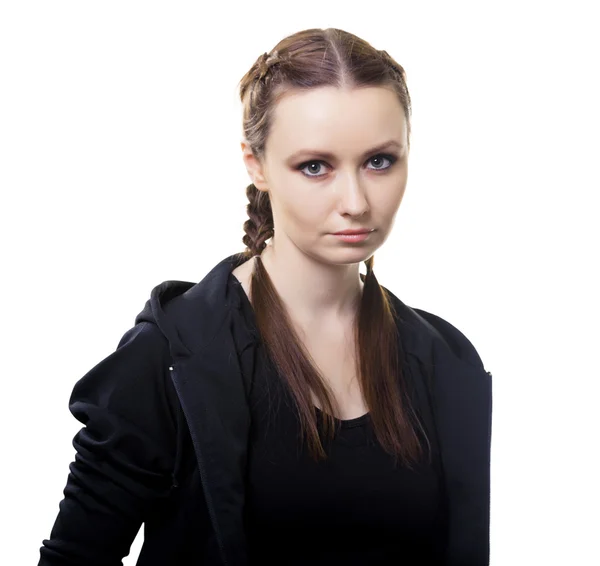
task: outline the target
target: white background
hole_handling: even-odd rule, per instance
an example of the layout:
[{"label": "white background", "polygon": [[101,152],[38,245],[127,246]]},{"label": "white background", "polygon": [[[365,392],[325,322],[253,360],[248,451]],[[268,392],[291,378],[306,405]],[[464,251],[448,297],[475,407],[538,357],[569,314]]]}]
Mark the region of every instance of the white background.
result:
[{"label": "white background", "polygon": [[[3,385],[1,420],[3,496],[3,564],[37,564],[42,539],[49,537],[74,453],[71,440],[82,425],[67,410],[73,384],[114,349],[157,284],[168,279],[199,281],[219,260],[241,250],[248,178],[241,157],[241,106],[235,86],[257,57],[287,35],[309,27],[338,27],[357,34],[404,65],[413,102],[413,130],[408,187],[391,236],[375,257],[377,279],[409,305],[435,313],[458,327],[473,342],[494,380],[491,524],[491,565],[599,564],[598,376],[598,245],[599,137],[598,32],[591,2],[296,2],[203,3],[197,2],[32,1],[3,2],[0,11],[0,149]],[[143,541],[142,529],[123,564],[134,565]]]}]

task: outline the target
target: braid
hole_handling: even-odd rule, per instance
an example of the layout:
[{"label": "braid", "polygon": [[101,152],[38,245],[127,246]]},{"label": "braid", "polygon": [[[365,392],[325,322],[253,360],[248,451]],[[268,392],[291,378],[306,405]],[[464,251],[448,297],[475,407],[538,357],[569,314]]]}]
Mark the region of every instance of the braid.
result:
[{"label": "braid", "polygon": [[[246,195],[249,201],[247,208],[248,219],[244,224],[244,230],[245,234],[242,240],[246,247],[244,254],[248,257],[259,255],[266,246],[266,241],[274,235],[274,225],[269,194],[258,190],[253,183],[247,186]],[[288,60],[280,56],[279,51],[275,50],[271,53],[265,52],[257,59],[253,68],[255,81],[258,87],[260,83],[268,82],[271,76],[270,70],[277,65]],[[253,97],[257,95],[255,89],[251,89]]]},{"label": "braid", "polygon": [[266,241],[274,235],[274,225],[269,194],[258,190],[253,183],[247,186],[246,192],[249,202],[246,208],[248,217],[243,226],[245,234],[242,240],[246,247],[244,254],[248,257],[252,257],[260,254],[266,245]]},{"label": "braid", "polygon": [[276,49],[270,54],[266,52],[260,56],[255,64],[256,66],[256,80],[260,82],[266,77],[269,72],[271,68],[283,62],[287,62],[290,58],[283,58]]},{"label": "braid", "polygon": [[[407,120],[409,120],[409,118],[412,113],[412,107],[411,98],[406,83],[406,78],[407,78],[405,69],[390,56],[386,50],[379,50],[378,53],[383,61],[396,77],[397,81],[404,96],[406,103],[405,111]],[[408,122],[408,129],[409,135],[408,144],[410,148],[410,122]]]},{"label": "braid", "polygon": [[398,63],[389,55],[387,51],[383,50],[379,50],[378,52],[385,63],[390,68],[400,76],[403,83],[406,79],[406,73],[403,67]]}]

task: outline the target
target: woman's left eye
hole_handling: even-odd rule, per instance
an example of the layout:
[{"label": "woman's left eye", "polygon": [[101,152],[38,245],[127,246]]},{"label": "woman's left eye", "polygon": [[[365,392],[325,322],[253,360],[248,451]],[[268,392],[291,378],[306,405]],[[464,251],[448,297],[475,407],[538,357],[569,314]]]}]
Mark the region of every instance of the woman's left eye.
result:
[{"label": "woman's left eye", "polygon": [[[397,161],[397,157],[393,155],[387,154],[379,154],[370,158],[367,162],[377,160],[381,163],[381,158],[390,162],[390,164],[386,167],[376,167],[372,170],[378,171],[382,171],[390,169],[393,164]],[[314,160],[303,163],[296,168],[301,171],[305,176],[310,177],[316,178],[324,176],[324,174],[314,175],[303,172],[306,168],[313,164],[323,164],[324,162],[320,160]]]}]

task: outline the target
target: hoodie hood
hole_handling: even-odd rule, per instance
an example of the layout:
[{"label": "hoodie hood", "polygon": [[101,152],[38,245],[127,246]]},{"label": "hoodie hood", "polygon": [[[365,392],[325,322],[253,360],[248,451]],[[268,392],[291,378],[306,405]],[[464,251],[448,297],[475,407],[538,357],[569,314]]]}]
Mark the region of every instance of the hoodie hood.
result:
[{"label": "hoodie hood", "polygon": [[169,341],[172,356],[176,358],[185,357],[209,347],[218,328],[227,321],[228,308],[240,306],[238,297],[228,295],[227,281],[231,271],[247,259],[240,253],[227,257],[221,261],[198,283],[174,280],[165,281],[154,287],[143,309],[135,318],[135,323],[148,322],[156,324]]}]

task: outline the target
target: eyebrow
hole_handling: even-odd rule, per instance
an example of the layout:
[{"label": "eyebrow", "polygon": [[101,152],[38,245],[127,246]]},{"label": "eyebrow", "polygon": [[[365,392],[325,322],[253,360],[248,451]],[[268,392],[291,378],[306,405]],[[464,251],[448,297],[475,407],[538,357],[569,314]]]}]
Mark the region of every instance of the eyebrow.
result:
[{"label": "eyebrow", "polygon": [[[312,155],[320,157],[326,159],[335,159],[335,157],[332,153],[318,150],[303,149],[296,152],[289,157],[289,161],[294,160],[302,155]],[[363,153],[362,157],[365,157],[370,154],[381,151],[390,147],[395,146],[399,148],[405,147],[396,140],[390,140],[371,148]]]}]

